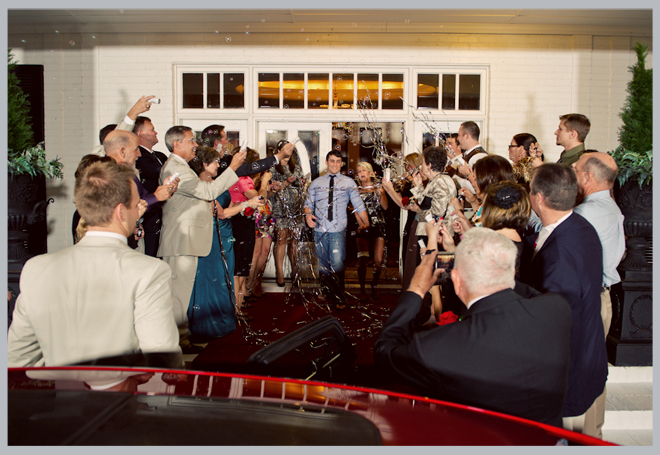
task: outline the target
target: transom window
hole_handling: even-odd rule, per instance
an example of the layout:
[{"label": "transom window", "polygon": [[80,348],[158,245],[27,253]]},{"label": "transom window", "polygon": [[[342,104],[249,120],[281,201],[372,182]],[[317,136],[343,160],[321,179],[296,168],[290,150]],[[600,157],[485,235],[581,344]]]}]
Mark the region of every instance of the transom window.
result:
[{"label": "transom window", "polygon": [[336,110],[353,109],[364,106],[379,110],[404,110],[404,73],[360,73],[304,72],[297,73],[277,72],[258,72],[258,109],[332,109]]},{"label": "transom window", "polygon": [[481,74],[472,74],[425,72],[417,72],[417,96],[416,100],[418,109],[438,109],[446,111],[460,110],[465,111],[481,111]]},{"label": "transom window", "polygon": [[[350,70],[334,71],[328,67],[303,71],[290,70],[274,71],[267,67],[219,68],[213,65],[197,67],[183,65],[177,67],[178,105],[182,111],[202,111],[253,112],[279,110],[339,111],[359,109],[364,106],[382,112],[406,112],[408,107],[481,115],[485,113],[484,97],[486,77],[486,68],[467,69],[458,67],[394,69],[390,71]],[[408,81],[411,76],[413,81],[412,87],[408,86]]]}]

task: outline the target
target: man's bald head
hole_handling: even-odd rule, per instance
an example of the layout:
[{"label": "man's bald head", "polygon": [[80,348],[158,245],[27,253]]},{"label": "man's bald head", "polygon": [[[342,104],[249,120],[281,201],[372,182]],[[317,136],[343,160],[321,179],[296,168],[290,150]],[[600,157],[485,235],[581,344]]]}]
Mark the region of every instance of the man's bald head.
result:
[{"label": "man's bald head", "polygon": [[607,186],[607,189],[611,189],[614,185],[618,174],[618,167],[614,159],[609,154],[596,151],[597,150],[586,150],[580,158],[580,161],[583,161],[583,170],[590,173],[599,186]]},{"label": "man's bald head", "polygon": [[118,130],[114,130],[105,137],[103,144],[107,156],[112,157],[119,164],[123,164],[133,168],[135,162],[140,155],[139,148],[139,140],[137,135],[128,131]]}]

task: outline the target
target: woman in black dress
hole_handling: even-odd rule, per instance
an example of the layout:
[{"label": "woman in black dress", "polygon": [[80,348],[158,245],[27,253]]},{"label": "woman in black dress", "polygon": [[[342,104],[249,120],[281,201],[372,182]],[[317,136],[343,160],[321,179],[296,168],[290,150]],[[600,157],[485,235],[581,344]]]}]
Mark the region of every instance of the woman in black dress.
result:
[{"label": "woman in black dress", "polygon": [[387,197],[382,187],[376,187],[373,181],[375,175],[371,164],[367,162],[360,162],[357,166],[357,173],[359,181],[359,191],[368,213],[370,226],[366,228],[361,225],[358,229],[357,237],[358,257],[358,273],[362,299],[366,296],[365,288],[367,264],[369,259],[369,246],[373,241],[374,261],[373,278],[371,283],[372,295],[374,299],[378,298],[377,287],[382,269],[385,243],[385,226],[384,211],[388,206]]}]

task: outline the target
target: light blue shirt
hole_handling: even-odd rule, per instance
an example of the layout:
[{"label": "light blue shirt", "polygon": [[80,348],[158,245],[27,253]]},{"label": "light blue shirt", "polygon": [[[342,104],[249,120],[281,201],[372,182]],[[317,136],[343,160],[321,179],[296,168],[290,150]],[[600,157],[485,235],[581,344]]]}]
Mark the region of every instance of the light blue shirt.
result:
[{"label": "light blue shirt", "polygon": [[342,232],[346,230],[348,218],[346,212],[349,200],[352,204],[356,213],[362,212],[366,210],[357,186],[353,179],[341,174],[335,174],[335,179],[333,191],[333,221],[327,221],[329,196],[330,174],[327,174],[316,179],[310,184],[306,201],[304,206],[312,210],[313,215],[317,218],[316,223],[315,231],[324,232]]},{"label": "light blue shirt", "polygon": [[603,285],[608,287],[619,282],[620,277],[616,269],[620,262],[625,251],[625,237],[623,224],[624,218],[614,199],[610,196],[610,192],[605,190],[593,193],[586,197],[583,203],[575,207],[574,211],[585,218],[596,230],[602,245],[603,253]]}]

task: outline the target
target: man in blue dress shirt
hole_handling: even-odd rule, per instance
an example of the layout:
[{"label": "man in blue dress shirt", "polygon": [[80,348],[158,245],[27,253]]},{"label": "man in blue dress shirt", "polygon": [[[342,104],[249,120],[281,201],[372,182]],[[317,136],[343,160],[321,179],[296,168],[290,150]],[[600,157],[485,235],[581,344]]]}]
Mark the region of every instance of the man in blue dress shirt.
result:
[{"label": "man in blue dress shirt", "polygon": [[[605,337],[607,337],[612,317],[612,308],[610,294],[610,287],[621,281],[617,269],[625,251],[624,217],[610,193],[618,173],[618,166],[610,155],[592,150],[585,150],[577,162],[572,165],[577,175],[578,193],[578,201],[583,201],[575,207],[574,212],[584,217],[595,229],[602,244],[603,256],[603,269],[601,299],[601,317],[603,322]],[[592,436],[602,438],[602,430],[606,401],[606,389],[596,400],[585,415],[585,424],[583,432]]]},{"label": "man in blue dress shirt", "polygon": [[305,206],[306,223],[309,227],[314,228],[316,251],[319,262],[319,272],[321,280],[321,286],[327,290],[327,294],[338,310],[345,309],[344,281],[346,246],[347,208],[350,199],[359,223],[361,227],[369,227],[367,212],[359,193],[356,183],[350,178],[341,174],[342,156],[340,152],[332,150],[327,154],[326,159],[327,174],[316,179],[310,185]]}]

